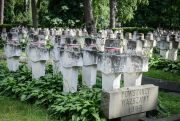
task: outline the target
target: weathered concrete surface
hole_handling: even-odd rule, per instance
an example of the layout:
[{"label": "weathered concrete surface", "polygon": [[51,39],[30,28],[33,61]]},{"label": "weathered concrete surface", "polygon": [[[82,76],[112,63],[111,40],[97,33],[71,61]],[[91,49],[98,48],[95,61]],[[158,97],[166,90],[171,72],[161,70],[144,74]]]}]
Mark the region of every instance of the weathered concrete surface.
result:
[{"label": "weathered concrete surface", "polygon": [[112,119],[120,117],[122,117],[134,114],[146,112],[147,111],[156,109],[157,105],[158,91],[158,87],[150,84],[148,85],[137,86],[131,87],[124,87],[120,89],[111,91],[109,92],[104,92],[104,90],[102,94],[101,105],[101,109],[103,113],[108,119]]}]

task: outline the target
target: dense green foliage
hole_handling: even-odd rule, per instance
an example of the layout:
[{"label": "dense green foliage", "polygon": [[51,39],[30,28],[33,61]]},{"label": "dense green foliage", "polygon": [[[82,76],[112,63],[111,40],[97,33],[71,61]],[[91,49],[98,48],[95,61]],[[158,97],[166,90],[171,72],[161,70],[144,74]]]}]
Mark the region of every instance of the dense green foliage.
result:
[{"label": "dense green foliage", "polygon": [[159,70],[168,71],[174,73],[180,73],[180,62],[176,61],[167,60],[157,56],[156,56],[152,58],[151,58],[149,63],[149,67],[155,69]]},{"label": "dense green foliage", "polygon": [[2,96],[0,96],[0,120],[3,121],[34,121],[56,121],[52,119],[45,110],[41,108],[36,106],[37,105],[26,104],[28,103],[21,102],[18,100],[13,98]]},{"label": "dense green foliage", "polygon": [[77,26],[81,27],[83,24],[84,23],[83,18],[83,5],[82,0],[78,0],[74,1],[70,0],[50,0],[48,8],[49,11],[48,15],[45,20],[47,21],[49,25],[59,26],[66,27],[73,27]]},{"label": "dense green foliage", "polygon": [[[0,69],[0,95],[11,96],[19,99],[26,102],[42,106],[48,109],[49,113],[53,116],[62,121],[68,121],[66,120],[75,121],[81,120],[90,121],[96,121],[105,120],[103,116],[100,115],[101,86],[101,80],[98,76],[97,80],[97,84],[93,89],[89,89],[85,87],[80,86],[79,88],[78,86],[78,92],[74,93],[63,93],[63,91],[62,76],[53,76],[52,71],[52,66],[48,66],[46,72],[47,72],[45,77],[40,78],[39,80],[35,80],[31,78],[31,73],[27,68],[25,65],[22,65],[19,70],[20,71],[14,72],[9,72],[5,66],[5,64],[1,62]],[[170,108],[165,101],[166,97],[160,93],[158,108],[157,112],[153,112],[149,113],[149,116],[162,117],[171,116],[169,115],[180,113],[178,112],[179,106],[177,110],[175,109],[177,108]],[[81,80],[81,76],[79,76],[79,81]],[[169,100],[173,102],[175,100]]]},{"label": "dense green foliage", "polygon": [[97,28],[105,28],[109,26],[109,0],[93,0],[93,12],[96,25]]},{"label": "dense green foliage", "polygon": [[5,22],[3,23],[14,24],[30,24],[32,20],[31,19],[31,13],[30,11],[26,11],[24,5],[24,0],[5,0],[5,8],[4,13],[5,19],[4,17],[5,21],[4,19]]},{"label": "dense green foliage", "polygon": [[12,24],[0,24],[0,30],[3,30],[1,29],[6,28],[8,30],[12,28],[13,27],[15,26]]},{"label": "dense green foliage", "polygon": [[148,0],[117,0],[117,15],[118,21],[122,23],[126,23],[126,22],[131,20],[134,16],[134,13],[137,9],[139,5],[148,5]]},{"label": "dense green foliage", "polygon": [[[38,10],[38,17],[39,23],[41,26],[50,27],[58,26],[63,27],[84,27],[84,11],[83,0],[78,0],[74,1],[70,0],[38,0],[37,6]],[[25,5],[24,0],[6,0],[5,3],[5,22],[3,23],[14,24],[32,24],[31,5],[29,0],[28,5],[29,6]],[[92,0],[94,20],[97,27],[98,28],[107,28],[109,24],[109,0]],[[121,0],[117,0],[118,5],[117,6],[117,13],[118,11],[117,17],[120,22],[124,22],[128,21],[133,18],[134,12],[140,4],[147,4],[149,0],[142,0],[144,1],[138,0],[133,0],[135,1],[127,0],[123,0],[123,3]]]},{"label": "dense green foliage", "polygon": [[20,99],[21,101],[25,101],[31,103],[43,106],[47,108],[48,108],[49,112],[53,115],[59,119],[66,121],[67,120],[77,121],[78,119],[81,120],[91,121],[94,120],[101,120],[105,119],[99,116],[100,112],[100,105],[101,89],[98,88],[88,89],[85,87],[79,87],[80,92],[74,93],[63,93],[62,90],[62,77],[60,76],[53,76],[52,71],[52,67],[48,68],[46,72],[47,72],[46,76],[41,78],[38,80],[32,80],[31,73],[27,68],[26,66],[21,66],[19,71],[13,73],[9,72],[8,71],[4,64],[1,63],[0,68],[0,94],[3,95],[9,96],[13,96]]},{"label": "dense green foliage", "polygon": [[144,26],[157,27],[176,28],[180,28],[180,1],[178,0],[162,0],[164,1],[156,0],[149,0],[149,5],[147,6],[143,6],[139,7],[135,14],[134,19],[127,25],[134,26]]},{"label": "dense green foliage", "polygon": [[129,32],[134,33],[132,32],[136,31],[140,33],[144,33],[145,34],[149,32],[152,32],[156,29],[151,28],[137,27],[122,27],[120,28],[115,28],[112,30],[123,30],[125,32]]},{"label": "dense green foliage", "polygon": [[[129,26],[147,26],[156,28],[157,27],[176,28],[180,28],[180,0],[166,0],[162,1],[156,0],[116,0],[117,3],[116,8],[116,20],[124,25]],[[38,18],[40,26],[51,27],[57,26],[64,27],[84,27],[85,23],[84,19],[84,15],[83,0],[74,0],[76,1],[68,0],[38,0],[37,6],[38,10]],[[5,0],[5,9],[4,13],[5,17],[5,22],[3,23],[10,24],[32,24],[31,5],[29,0],[27,7],[24,3],[24,0]],[[92,0],[94,20],[97,28],[107,28],[109,24],[109,0]]]}]

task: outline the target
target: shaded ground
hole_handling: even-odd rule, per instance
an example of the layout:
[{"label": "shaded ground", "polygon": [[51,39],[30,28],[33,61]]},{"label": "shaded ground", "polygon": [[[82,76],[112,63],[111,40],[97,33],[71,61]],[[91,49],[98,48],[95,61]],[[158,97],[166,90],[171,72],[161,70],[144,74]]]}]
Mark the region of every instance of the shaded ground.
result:
[{"label": "shaded ground", "polygon": [[144,73],[142,73],[146,76],[156,78],[165,80],[169,81],[180,82],[180,74],[177,74],[169,72],[165,72],[161,70],[150,69],[148,72]]},{"label": "shaded ground", "polygon": [[0,97],[0,121],[54,121],[56,120],[52,120],[45,110],[43,110],[39,108],[36,106],[34,106],[27,104],[21,102],[7,97],[1,96]]},{"label": "shaded ground", "polygon": [[159,118],[173,116],[173,115],[180,114],[180,95],[169,92],[164,92],[160,91],[159,94],[159,103],[163,109],[161,109],[162,112],[158,114],[160,115],[156,116]]}]

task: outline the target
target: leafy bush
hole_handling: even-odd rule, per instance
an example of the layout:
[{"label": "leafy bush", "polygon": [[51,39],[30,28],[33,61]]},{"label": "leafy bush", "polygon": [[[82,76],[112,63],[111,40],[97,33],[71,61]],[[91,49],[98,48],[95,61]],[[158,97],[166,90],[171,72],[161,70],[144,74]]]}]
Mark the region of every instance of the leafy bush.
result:
[{"label": "leafy bush", "polygon": [[50,0],[48,6],[48,11],[46,15],[44,20],[42,20],[41,25],[49,26],[54,27],[54,26],[59,27],[72,27],[70,28],[78,27],[82,27],[84,23],[83,14],[83,0],[78,0],[74,1],[70,0],[62,0],[60,3],[59,0]]},{"label": "leafy bush", "polygon": [[13,96],[23,101],[39,105],[46,107],[51,114],[59,119],[66,121],[66,120],[70,120],[74,121],[83,120],[90,121],[95,120],[99,121],[102,120],[106,120],[101,116],[100,115],[100,105],[101,89],[97,88],[89,89],[85,87],[80,87],[78,92],[74,93],[63,93],[63,89],[62,76],[53,76],[52,70],[52,66],[48,66],[48,70],[46,76],[42,77],[38,80],[36,80],[32,79],[31,73],[27,68],[25,65],[21,66],[19,70],[18,71],[13,73],[8,71],[4,64],[0,66],[0,94],[8,96]]},{"label": "leafy bush", "polygon": [[166,71],[168,71],[174,73],[180,73],[180,62],[168,60],[162,58],[157,56],[154,56],[154,57],[150,59],[149,63],[149,67],[152,68],[161,70]]},{"label": "leafy bush", "polygon": [[1,32],[4,27],[5,29],[6,27],[7,31],[14,27],[16,25],[10,24],[0,24],[0,30]]},{"label": "leafy bush", "polygon": [[[81,88],[78,93],[71,94],[65,94],[57,96],[58,97],[55,101],[55,103],[48,109],[50,110],[54,113],[52,114],[55,115],[59,116],[59,119],[63,120],[67,120],[70,119],[73,121],[78,121],[80,120],[87,121],[87,120],[92,121],[94,120],[99,121],[104,120],[99,117],[100,101],[101,94],[101,90],[97,88],[89,89],[85,88]],[[61,117],[65,115],[67,117]]]},{"label": "leafy bush", "polygon": [[[39,79],[38,80],[32,79],[31,73],[25,65],[22,65],[17,72],[9,72],[4,63],[0,62],[0,93],[1,95],[12,96],[21,100],[21,101],[25,101],[31,103],[43,106],[47,109],[51,115],[57,118],[62,121],[102,121],[106,119],[101,115],[100,111],[101,89],[101,78],[97,76],[97,85],[94,86],[94,88],[90,89],[82,86],[78,88],[78,92],[74,93],[64,93],[63,90],[63,85],[62,76],[53,76],[52,66],[47,66],[47,74]],[[150,113],[155,113],[155,115],[169,116],[169,110],[168,110],[164,108],[164,104],[162,102],[162,98],[159,98],[158,110]],[[79,76],[79,79],[81,79],[81,76]]]},{"label": "leafy bush", "polygon": [[115,28],[112,30],[123,30],[125,32],[129,32],[134,33],[132,32],[136,31],[140,33],[145,33],[145,34],[149,32],[152,32],[156,29],[151,28],[137,27],[122,27],[120,28]]},{"label": "leafy bush", "polygon": [[0,36],[0,48],[3,48],[5,43],[5,42]]}]

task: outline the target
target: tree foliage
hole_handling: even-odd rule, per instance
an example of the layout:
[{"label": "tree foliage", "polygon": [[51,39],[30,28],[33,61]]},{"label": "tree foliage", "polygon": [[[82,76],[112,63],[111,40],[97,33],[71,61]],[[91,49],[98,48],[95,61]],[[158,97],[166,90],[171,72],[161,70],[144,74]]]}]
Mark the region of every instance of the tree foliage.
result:
[{"label": "tree foliage", "polygon": [[137,11],[136,12],[134,19],[131,21],[130,21],[129,25],[134,26],[145,26],[158,27],[171,28],[175,28],[180,27],[180,1],[178,0],[165,0],[161,1],[157,0],[149,0],[149,6],[144,7],[144,6],[139,7]]},{"label": "tree foliage", "polygon": [[134,13],[137,9],[139,5],[148,5],[148,0],[117,0],[117,18],[119,22],[124,23],[131,20],[132,19],[133,19],[135,13]]},{"label": "tree foliage", "polygon": [[98,28],[106,28],[108,26],[109,22],[109,7],[108,3],[109,5],[109,0],[93,0],[93,13],[97,29]]},{"label": "tree foliage", "polygon": [[12,24],[30,24],[31,22],[31,16],[29,12],[30,11],[25,11],[24,2],[24,0],[5,0],[5,5],[4,14],[5,18],[4,19],[5,23]]},{"label": "tree foliage", "polygon": [[82,26],[84,22],[83,15],[84,17],[83,12],[83,5],[82,0],[73,0],[75,1],[69,0],[50,0],[49,3],[48,10],[49,8],[49,14],[50,15],[46,16],[46,20],[48,20],[52,19],[49,24],[57,25],[62,26],[71,27],[75,27],[75,25],[78,26]]},{"label": "tree foliage", "polygon": [[[180,28],[180,0],[162,0],[164,1],[156,0],[116,0],[116,21],[121,23],[127,26],[146,26],[155,27],[160,26],[158,27],[175,28]],[[40,25],[48,27],[58,27],[56,26],[65,27],[85,27],[85,22],[83,0],[73,0],[75,1],[69,0],[38,0],[37,6],[38,12],[38,20]],[[25,8],[25,0],[5,0],[4,19],[4,24],[32,24],[32,18],[31,11],[30,7]],[[109,15],[110,11],[109,4],[109,0],[92,0],[93,14],[95,23],[97,28],[107,28],[109,24],[110,17]],[[30,6],[30,0],[28,0],[28,6]]]}]

